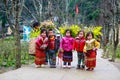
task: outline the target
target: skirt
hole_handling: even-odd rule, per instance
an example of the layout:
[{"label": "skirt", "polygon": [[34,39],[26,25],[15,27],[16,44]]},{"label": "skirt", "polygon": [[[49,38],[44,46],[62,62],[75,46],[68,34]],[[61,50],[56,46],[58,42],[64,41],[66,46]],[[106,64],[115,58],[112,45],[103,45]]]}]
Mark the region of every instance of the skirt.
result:
[{"label": "skirt", "polygon": [[68,51],[64,51],[63,56],[63,61],[66,62],[72,62],[73,58],[72,51],[66,52]]},{"label": "skirt", "polygon": [[86,66],[87,67],[91,68],[95,68],[96,66],[96,51],[92,50],[88,50],[86,54],[87,54],[89,54],[89,56],[87,55],[86,58],[85,62]]},{"label": "skirt", "polygon": [[37,50],[36,49],[35,60],[35,64],[38,65],[45,64],[46,62],[46,55],[45,51]]}]

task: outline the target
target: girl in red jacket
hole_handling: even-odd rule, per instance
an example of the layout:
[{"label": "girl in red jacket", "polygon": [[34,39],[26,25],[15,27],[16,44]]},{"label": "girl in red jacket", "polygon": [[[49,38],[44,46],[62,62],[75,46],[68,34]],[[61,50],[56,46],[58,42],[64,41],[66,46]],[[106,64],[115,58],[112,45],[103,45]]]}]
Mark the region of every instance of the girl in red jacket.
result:
[{"label": "girl in red jacket", "polygon": [[46,63],[46,56],[45,52],[46,54],[46,50],[48,43],[48,38],[46,37],[47,33],[48,32],[44,29],[40,31],[42,32],[41,33],[36,40],[35,54],[35,63],[37,68],[41,67],[41,65]]},{"label": "girl in red jacket", "polygon": [[84,37],[85,34],[84,31],[82,31],[82,30],[78,32],[78,36],[76,37],[75,42],[74,48],[77,52],[78,60],[77,69],[84,69],[85,68],[84,63],[84,55],[83,50],[85,45],[85,41],[86,41]]}]

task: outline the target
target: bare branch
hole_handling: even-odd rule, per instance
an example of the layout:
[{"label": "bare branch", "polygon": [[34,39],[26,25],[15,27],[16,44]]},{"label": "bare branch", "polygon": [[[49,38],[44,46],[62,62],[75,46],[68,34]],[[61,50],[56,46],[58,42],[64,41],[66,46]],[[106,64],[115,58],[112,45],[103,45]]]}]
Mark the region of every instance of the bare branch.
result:
[{"label": "bare branch", "polygon": [[9,8],[8,10],[7,3],[8,3],[7,0],[3,0],[3,1],[5,8],[6,12],[7,20],[12,30],[14,31],[14,28],[10,18]]},{"label": "bare branch", "polygon": [[21,15],[23,8],[25,1],[26,0],[22,0],[20,7],[20,10],[19,15]]},{"label": "bare branch", "polygon": [[32,13],[26,6],[27,5],[22,6],[27,10],[29,14],[33,17],[36,22],[37,20],[36,18]]},{"label": "bare branch", "polygon": [[39,14],[37,7],[38,8],[36,5],[37,1],[36,0],[32,0],[33,2],[34,7],[37,14],[38,16]]}]

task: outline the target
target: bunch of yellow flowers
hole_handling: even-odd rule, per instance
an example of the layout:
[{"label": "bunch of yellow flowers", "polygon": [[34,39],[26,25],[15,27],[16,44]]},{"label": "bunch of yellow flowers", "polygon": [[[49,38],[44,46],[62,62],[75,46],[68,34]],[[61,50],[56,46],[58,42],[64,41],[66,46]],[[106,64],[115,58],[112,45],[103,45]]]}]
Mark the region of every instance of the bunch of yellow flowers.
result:
[{"label": "bunch of yellow flowers", "polygon": [[82,28],[82,25],[81,26],[77,25],[72,25],[70,26],[64,25],[60,27],[59,26],[59,30],[62,35],[65,35],[65,31],[66,29],[70,29],[72,32],[72,36],[75,37],[77,36],[77,33],[82,29],[85,33],[85,34],[90,31],[92,31],[93,32],[96,39],[99,37],[97,36],[102,36],[102,31],[101,33],[102,27],[103,26],[92,26],[84,27],[83,29]]},{"label": "bunch of yellow flowers", "polygon": [[41,23],[41,27],[43,27],[47,29],[51,28],[54,29],[55,27],[54,23],[51,21],[45,21]]},{"label": "bunch of yellow flowers", "polygon": [[72,32],[72,36],[75,37],[77,36],[78,31],[82,30],[81,29],[80,26],[76,25],[73,25],[69,26],[65,25],[60,27],[59,26],[59,30],[62,35],[66,35],[65,34],[66,29],[70,29]]}]

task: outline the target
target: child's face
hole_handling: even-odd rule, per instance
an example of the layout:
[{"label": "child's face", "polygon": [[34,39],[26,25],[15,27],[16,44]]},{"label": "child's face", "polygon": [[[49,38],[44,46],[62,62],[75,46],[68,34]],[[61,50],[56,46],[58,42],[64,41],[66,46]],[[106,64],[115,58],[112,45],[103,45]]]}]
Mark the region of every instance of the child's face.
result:
[{"label": "child's face", "polygon": [[45,30],[44,32],[40,34],[44,37],[46,37],[46,31]]},{"label": "child's face", "polygon": [[48,35],[50,36],[54,35],[53,31],[49,31]]},{"label": "child's face", "polygon": [[35,29],[39,29],[41,27],[39,26],[35,26]]},{"label": "child's face", "polygon": [[92,34],[89,34],[87,38],[89,40],[91,40],[93,38]]},{"label": "child's face", "polygon": [[78,35],[79,39],[80,38],[84,37],[84,33],[82,32],[81,31]]},{"label": "child's face", "polygon": [[70,36],[70,31],[67,31],[66,34],[66,36]]}]

